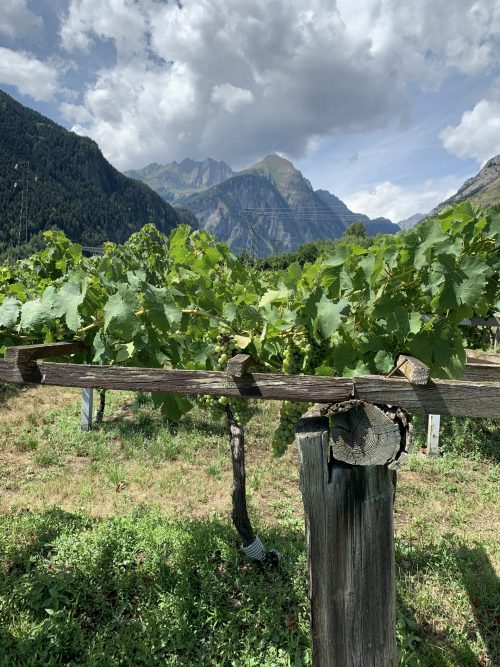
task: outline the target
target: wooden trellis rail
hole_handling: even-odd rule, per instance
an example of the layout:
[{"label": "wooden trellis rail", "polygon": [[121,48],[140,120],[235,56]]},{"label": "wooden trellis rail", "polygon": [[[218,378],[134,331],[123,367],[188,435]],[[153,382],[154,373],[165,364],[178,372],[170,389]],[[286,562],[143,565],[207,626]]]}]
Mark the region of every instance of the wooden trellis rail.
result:
[{"label": "wooden trellis rail", "polygon": [[[491,364],[473,364],[474,381],[452,380],[431,380],[425,385],[410,384],[404,377],[358,376],[353,378],[259,373],[248,373],[238,377],[221,371],[175,370],[46,362],[37,359],[56,355],[49,344],[30,351],[31,346],[7,348],[5,359],[0,360],[0,381],[73,387],[154,392],[169,392],[197,395],[209,394],[218,396],[241,397],[269,400],[283,400],[333,403],[355,398],[369,402],[398,405],[410,412],[433,413],[461,416],[484,417],[500,416],[500,376]],[[486,374],[486,381],[476,379],[481,372]],[[492,381],[491,372],[499,379],[499,383]],[[467,371],[473,366],[468,364]]]}]

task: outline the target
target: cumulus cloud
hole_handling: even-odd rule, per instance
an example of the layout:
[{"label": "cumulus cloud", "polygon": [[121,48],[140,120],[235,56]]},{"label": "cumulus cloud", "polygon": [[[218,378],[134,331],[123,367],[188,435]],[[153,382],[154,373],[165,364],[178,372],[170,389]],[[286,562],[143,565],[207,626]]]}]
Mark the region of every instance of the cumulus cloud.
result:
[{"label": "cumulus cloud", "polygon": [[0,46],[0,83],[16,87],[21,94],[30,96],[36,100],[48,100],[52,98],[57,86],[57,69],[52,65],[42,62],[31,54],[23,51],[14,51]]},{"label": "cumulus cloud", "polygon": [[455,0],[424,0],[418,3],[398,3],[391,0],[364,0],[355,4],[350,0],[310,0],[307,4],[300,0],[187,0],[178,3],[155,0],[70,0],[60,27],[61,45],[69,52],[87,54],[99,39],[111,42],[117,55],[113,65],[96,72],[79,105],[66,105],[62,111],[85,132],[97,140],[107,156],[120,168],[136,167],[147,162],[206,156],[223,157],[241,166],[269,151],[281,151],[293,158],[301,157],[325,136],[373,129],[407,116],[407,86],[437,85],[453,70],[469,73],[485,72],[499,64],[500,8],[493,0]]},{"label": "cumulus cloud", "polygon": [[500,102],[483,99],[471,110],[464,113],[459,124],[454,127],[448,126],[441,132],[440,137],[445,148],[451,153],[460,157],[472,157],[481,165],[491,157],[500,153]]},{"label": "cumulus cloud", "polygon": [[211,100],[216,104],[220,104],[224,109],[230,113],[235,113],[243,106],[252,102],[255,99],[250,89],[244,89],[234,86],[229,83],[224,83],[222,84],[218,84],[212,89]]},{"label": "cumulus cloud", "polygon": [[379,217],[386,217],[395,222],[406,219],[416,213],[426,214],[433,208],[456,192],[461,183],[449,177],[436,181],[428,181],[418,187],[408,188],[390,181],[385,181],[377,184],[372,188],[360,191],[343,198],[345,202],[351,210],[364,213],[372,218]]},{"label": "cumulus cloud", "polygon": [[27,6],[27,0],[2,0],[0,7],[0,32],[12,38],[28,34],[41,28],[43,23],[41,18],[29,10]]}]

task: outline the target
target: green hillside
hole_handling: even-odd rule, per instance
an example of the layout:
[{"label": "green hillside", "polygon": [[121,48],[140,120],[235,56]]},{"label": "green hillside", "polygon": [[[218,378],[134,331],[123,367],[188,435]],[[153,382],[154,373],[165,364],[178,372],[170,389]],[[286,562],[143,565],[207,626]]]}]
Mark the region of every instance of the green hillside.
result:
[{"label": "green hillside", "polygon": [[146,185],[125,177],[106,161],[95,142],[88,138],[79,136],[63,128],[44,116],[20,104],[0,90],[0,255],[15,247],[14,254],[21,254],[36,245],[42,231],[56,227],[64,231],[72,240],[89,245],[98,245],[107,240],[122,242],[148,222],[154,222],[160,230],[167,232],[179,223],[177,212]]}]

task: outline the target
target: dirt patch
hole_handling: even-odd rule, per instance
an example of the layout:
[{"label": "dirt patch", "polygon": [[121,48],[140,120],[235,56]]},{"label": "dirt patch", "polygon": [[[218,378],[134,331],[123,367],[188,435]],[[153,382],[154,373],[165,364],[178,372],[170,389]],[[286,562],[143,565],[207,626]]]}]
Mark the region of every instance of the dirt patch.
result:
[{"label": "dirt patch", "polygon": [[18,427],[32,423],[41,423],[47,411],[70,405],[76,402],[81,394],[81,390],[72,388],[46,387],[37,385],[26,388],[9,396],[8,400],[0,401],[0,422],[2,429],[7,425],[14,425]]}]

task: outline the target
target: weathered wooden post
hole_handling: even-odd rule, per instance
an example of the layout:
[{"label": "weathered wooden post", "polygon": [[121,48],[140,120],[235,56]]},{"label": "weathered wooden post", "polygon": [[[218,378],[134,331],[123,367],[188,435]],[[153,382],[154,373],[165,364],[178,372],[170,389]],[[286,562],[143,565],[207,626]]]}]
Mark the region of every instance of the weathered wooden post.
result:
[{"label": "weathered wooden post", "polygon": [[299,452],[301,483],[305,514],[309,570],[309,595],[311,606],[311,620],[313,663],[315,667],[391,667],[397,665],[395,622],[395,562],[393,529],[394,469],[407,458],[411,443],[411,434],[406,416],[398,409],[384,409],[359,401],[352,401],[334,406],[333,443],[329,437],[329,418],[318,414],[305,417],[299,421],[296,432]]}]

